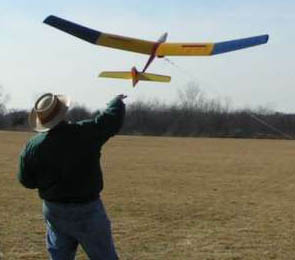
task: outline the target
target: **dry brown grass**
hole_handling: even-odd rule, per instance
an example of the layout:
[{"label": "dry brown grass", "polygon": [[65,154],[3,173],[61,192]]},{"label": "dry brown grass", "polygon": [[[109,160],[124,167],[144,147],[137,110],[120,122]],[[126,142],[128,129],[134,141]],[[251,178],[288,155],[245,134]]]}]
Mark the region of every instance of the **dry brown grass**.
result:
[{"label": "dry brown grass", "polygon": [[[105,189],[103,193],[103,199],[113,223],[113,230],[117,248],[122,260],[154,259],[295,259],[295,205],[295,177],[294,173],[295,141],[186,138],[131,137],[120,136],[111,140],[104,149],[103,163],[105,172]],[[27,190],[21,187],[15,176],[19,151],[30,134],[14,132],[0,132],[0,188],[0,259],[47,259],[47,254],[45,249],[44,234],[45,230],[41,213],[41,203],[35,191]],[[80,250],[78,259],[87,259]]]}]

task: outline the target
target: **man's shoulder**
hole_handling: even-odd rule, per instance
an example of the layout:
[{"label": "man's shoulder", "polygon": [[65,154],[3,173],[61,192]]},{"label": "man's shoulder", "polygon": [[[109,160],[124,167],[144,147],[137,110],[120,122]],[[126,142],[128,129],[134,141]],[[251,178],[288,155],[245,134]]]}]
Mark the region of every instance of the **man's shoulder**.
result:
[{"label": "man's shoulder", "polygon": [[46,136],[47,133],[39,133],[30,138],[26,145],[26,150],[32,150],[39,146],[44,140]]}]

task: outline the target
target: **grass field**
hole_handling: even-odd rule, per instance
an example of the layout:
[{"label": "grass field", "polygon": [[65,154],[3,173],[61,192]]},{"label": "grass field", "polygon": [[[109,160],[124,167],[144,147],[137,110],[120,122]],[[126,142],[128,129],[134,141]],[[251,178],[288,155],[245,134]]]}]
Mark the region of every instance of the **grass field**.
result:
[{"label": "grass field", "polygon": [[[169,260],[219,259],[295,259],[295,142],[280,140],[253,140],[190,138],[134,137],[119,136],[112,139],[104,148],[103,161],[105,188],[102,196],[113,225],[113,231],[117,249],[122,260],[162,259]],[[15,176],[19,151],[31,134],[26,133],[2,131],[0,137],[0,259],[47,259],[44,237],[45,229],[41,212],[41,202],[35,191],[24,189],[17,181]],[[78,259],[87,259],[82,251],[78,251]]]}]

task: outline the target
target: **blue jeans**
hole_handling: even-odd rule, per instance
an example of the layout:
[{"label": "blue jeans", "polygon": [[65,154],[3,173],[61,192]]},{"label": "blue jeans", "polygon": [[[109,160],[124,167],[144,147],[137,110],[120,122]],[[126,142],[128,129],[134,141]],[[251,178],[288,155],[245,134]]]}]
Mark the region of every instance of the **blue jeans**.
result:
[{"label": "blue jeans", "polygon": [[118,259],[115,249],[111,233],[111,224],[107,216],[101,200],[96,200],[96,201],[84,204],[70,203],[56,203],[45,201],[43,203],[43,212],[47,226],[47,248],[52,260],[70,260],[75,259],[75,255],[79,243],[91,260],[113,260]]}]

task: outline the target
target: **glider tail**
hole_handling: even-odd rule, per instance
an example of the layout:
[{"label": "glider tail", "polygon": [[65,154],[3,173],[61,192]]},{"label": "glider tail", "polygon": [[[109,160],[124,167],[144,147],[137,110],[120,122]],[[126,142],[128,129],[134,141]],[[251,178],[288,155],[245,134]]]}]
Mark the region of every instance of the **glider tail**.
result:
[{"label": "glider tail", "polygon": [[139,80],[139,74],[135,66],[133,67],[132,67],[131,71],[132,79],[132,83],[133,87],[135,87]]},{"label": "glider tail", "polygon": [[140,81],[146,81],[165,82],[169,82],[171,81],[171,77],[169,76],[154,74],[150,73],[146,73],[138,72],[136,68],[134,66],[129,72],[127,71],[120,71],[122,72],[116,71],[105,71],[100,73],[99,76],[100,77],[110,78],[125,79],[131,79],[133,87],[135,87],[139,80]]}]

